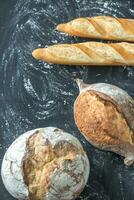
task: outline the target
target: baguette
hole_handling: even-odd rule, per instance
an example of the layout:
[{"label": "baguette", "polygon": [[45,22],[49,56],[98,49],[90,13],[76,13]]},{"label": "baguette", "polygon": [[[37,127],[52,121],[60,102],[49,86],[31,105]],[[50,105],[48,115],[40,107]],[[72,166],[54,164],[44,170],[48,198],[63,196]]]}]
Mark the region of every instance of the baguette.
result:
[{"label": "baguette", "polygon": [[90,42],[84,42],[86,43],[68,44],[64,44],[54,45],[47,48],[43,48],[35,49],[32,53],[33,57],[47,62],[50,63],[58,64],[77,65],[129,65],[134,66],[134,44],[130,43],[123,42],[119,43],[110,43]]},{"label": "baguette", "polygon": [[94,38],[111,40],[128,41],[134,42],[134,20],[131,19],[117,18],[106,16],[98,16],[96,17],[78,18],[73,20],[69,22],[64,24],[60,24],[57,26],[57,30],[67,33],[71,35],[88,38]]}]

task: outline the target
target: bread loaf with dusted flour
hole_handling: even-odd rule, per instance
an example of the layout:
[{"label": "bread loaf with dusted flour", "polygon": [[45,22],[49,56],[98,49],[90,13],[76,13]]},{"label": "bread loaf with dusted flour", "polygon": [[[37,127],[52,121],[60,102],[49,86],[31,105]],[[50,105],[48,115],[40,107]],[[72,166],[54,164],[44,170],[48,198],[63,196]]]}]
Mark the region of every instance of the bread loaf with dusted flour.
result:
[{"label": "bread loaf with dusted flour", "polygon": [[131,165],[134,161],[134,100],[125,91],[118,87],[114,85],[104,83],[86,84],[80,80],[76,80],[79,86],[80,92],[74,104],[74,116],[75,122],[77,126],[80,131],[91,144],[98,148],[102,150],[111,151],[116,153],[124,157],[125,157],[124,162],[127,165]]},{"label": "bread loaf with dusted flour", "polygon": [[58,200],[71,200],[76,198],[80,193],[83,189],[87,181],[89,173],[89,163],[88,158],[80,143],[76,138],[60,129],[52,127],[48,127],[44,128],[40,128],[33,130],[29,131],[22,135],[13,142],[5,154],[2,164],[1,173],[3,182],[6,188],[12,196],[20,200]]},{"label": "bread loaf with dusted flour", "polygon": [[61,44],[50,46],[46,48],[41,48],[35,49],[32,53],[33,57],[47,62],[50,63],[58,64],[75,65],[126,65],[133,66],[134,64],[134,44],[125,42],[117,43],[111,43],[91,42],[84,42],[86,43],[66,44]]},{"label": "bread loaf with dusted flour", "polygon": [[133,42],[134,40],[134,20],[132,19],[118,18],[107,16],[95,16],[97,17],[92,17],[78,18],[71,21],[63,24],[59,24],[57,27],[58,30],[69,34],[71,35],[88,38],[104,39],[111,40],[125,41],[129,41]]}]

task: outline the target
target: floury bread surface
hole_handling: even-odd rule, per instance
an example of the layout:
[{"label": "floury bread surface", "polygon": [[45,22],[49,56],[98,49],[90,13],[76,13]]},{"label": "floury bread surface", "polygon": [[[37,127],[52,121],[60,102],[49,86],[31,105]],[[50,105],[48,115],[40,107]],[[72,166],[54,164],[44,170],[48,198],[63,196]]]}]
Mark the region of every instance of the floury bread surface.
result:
[{"label": "floury bread surface", "polygon": [[77,80],[80,89],[80,93],[75,102],[74,107],[74,116],[76,124],[80,131],[90,143],[99,148],[103,150],[112,151],[124,157],[125,157],[124,162],[127,165],[131,165],[134,161],[134,100],[123,90],[113,85],[108,84],[104,83],[88,84],[84,84],[81,80]]},{"label": "floury bread surface", "polygon": [[107,16],[95,16],[97,17],[92,17],[78,18],[71,21],[63,24],[59,24],[57,27],[57,30],[67,33],[71,35],[82,37],[91,38],[103,39],[112,40],[125,41],[129,41],[134,42],[134,20],[132,19],[118,18]]},{"label": "floury bread surface", "polygon": [[125,65],[134,66],[134,44],[125,42],[117,43],[112,43],[92,42],[84,42],[86,43],[66,44],[61,44],[50,46],[46,48],[41,48],[35,49],[32,53],[33,57],[47,62],[50,63],[58,64],[77,65],[113,65]]},{"label": "floury bread surface", "polygon": [[60,129],[51,127],[41,128],[30,131],[22,135],[14,141],[7,151],[4,157],[1,171],[3,182],[6,188],[12,196],[18,199],[25,200],[27,199],[32,200],[70,200],[75,199],[80,193],[83,189],[87,181],[89,173],[89,162],[87,157],[80,143],[76,138]]}]

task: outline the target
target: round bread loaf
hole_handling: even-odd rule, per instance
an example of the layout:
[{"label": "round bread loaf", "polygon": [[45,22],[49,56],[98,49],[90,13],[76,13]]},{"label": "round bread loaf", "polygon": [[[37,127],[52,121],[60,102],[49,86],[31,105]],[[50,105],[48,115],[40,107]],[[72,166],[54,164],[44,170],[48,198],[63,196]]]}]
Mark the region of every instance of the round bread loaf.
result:
[{"label": "round bread loaf", "polygon": [[79,84],[80,93],[75,102],[74,107],[74,116],[76,124],[80,131],[90,143],[99,148],[105,150],[112,151],[116,153],[125,157],[124,163],[127,165],[131,165],[134,161],[134,101],[125,91],[120,88],[113,85],[108,84],[104,83],[88,84],[83,83],[81,80],[77,80],[78,86]]},{"label": "round bread loaf", "polygon": [[25,200],[27,199],[32,200],[71,200],[76,198],[81,192],[86,184],[89,174],[89,163],[88,158],[81,145],[79,141],[73,136],[57,128],[49,127],[45,128],[41,128],[29,131],[25,133],[16,139],[11,145],[6,152],[3,160],[2,165],[1,173],[3,182],[6,188],[12,196],[18,199]]}]

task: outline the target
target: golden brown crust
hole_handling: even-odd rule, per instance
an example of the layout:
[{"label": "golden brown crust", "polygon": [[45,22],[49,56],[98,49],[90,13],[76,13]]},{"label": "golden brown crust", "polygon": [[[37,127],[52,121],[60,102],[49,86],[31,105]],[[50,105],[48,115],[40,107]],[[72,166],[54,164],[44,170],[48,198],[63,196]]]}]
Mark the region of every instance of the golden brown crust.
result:
[{"label": "golden brown crust", "polygon": [[45,198],[46,193],[47,193],[51,186],[51,177],[55,170],[57,170],[62,162],[62,161],[67,160],[73,160],[79,150],[77,149],[72,145],[68,143],[60,144],[61,143],[57,144],[54,148],[52,145],[49,141],[44,141],[44,139],[40,133],[36,132],[28,139],[27,144],[28,153],[26,158],[25,158],[23,166],[24,174],[24,179],[29,191],[29,199],[32,200],[44,200]]},{"label": "golden brown crust", "polygon": [[130,41],[134,42],[134,20],[131,19],[117,18],[112,17],[108,16],[95,16],[97,17],[93,17],[89,18],[90,17],[82,18],[78,18],[71,21],[67,23],[61,24],[60,23],[57,27],[57,30],[67,33],[71,35],[82,37],[91,38],[95,38],[111,40]]},{"label": "golden brown crust", "polygon": [[84,135],[91,143],[100,148],[105,149],[111,146],[113,146],[113,150],[115,146],[121,146],[125,144],[128,145],[128,144],[132,145],[133,144],[132,137],[131,138],[132,133],[124,117],[121,112],[117,109],[113,102],[106,97],[104,100],[104,96],[100,96],[99,93],[95,93],[94,91],[87,91],[83,93],[77,98],[77,99],[75,103],[74,110],[74,116],[76,124],[78,127],[81,133],[85,134]]},{"label": "golden brown crust", "polygon": [[35,49],[32,53],[33,57],[37,59],[40,59],[47,62],[57,64],[78,65],[129,65],[133,66],[134,64],[134,44],[130,43],[123,42],[121,43],[107,43],[109,44],[104,43],[94,42],[84,42],[86,43],[68,44],[64,44],[54,45],[47,48],[37,49]]}]

